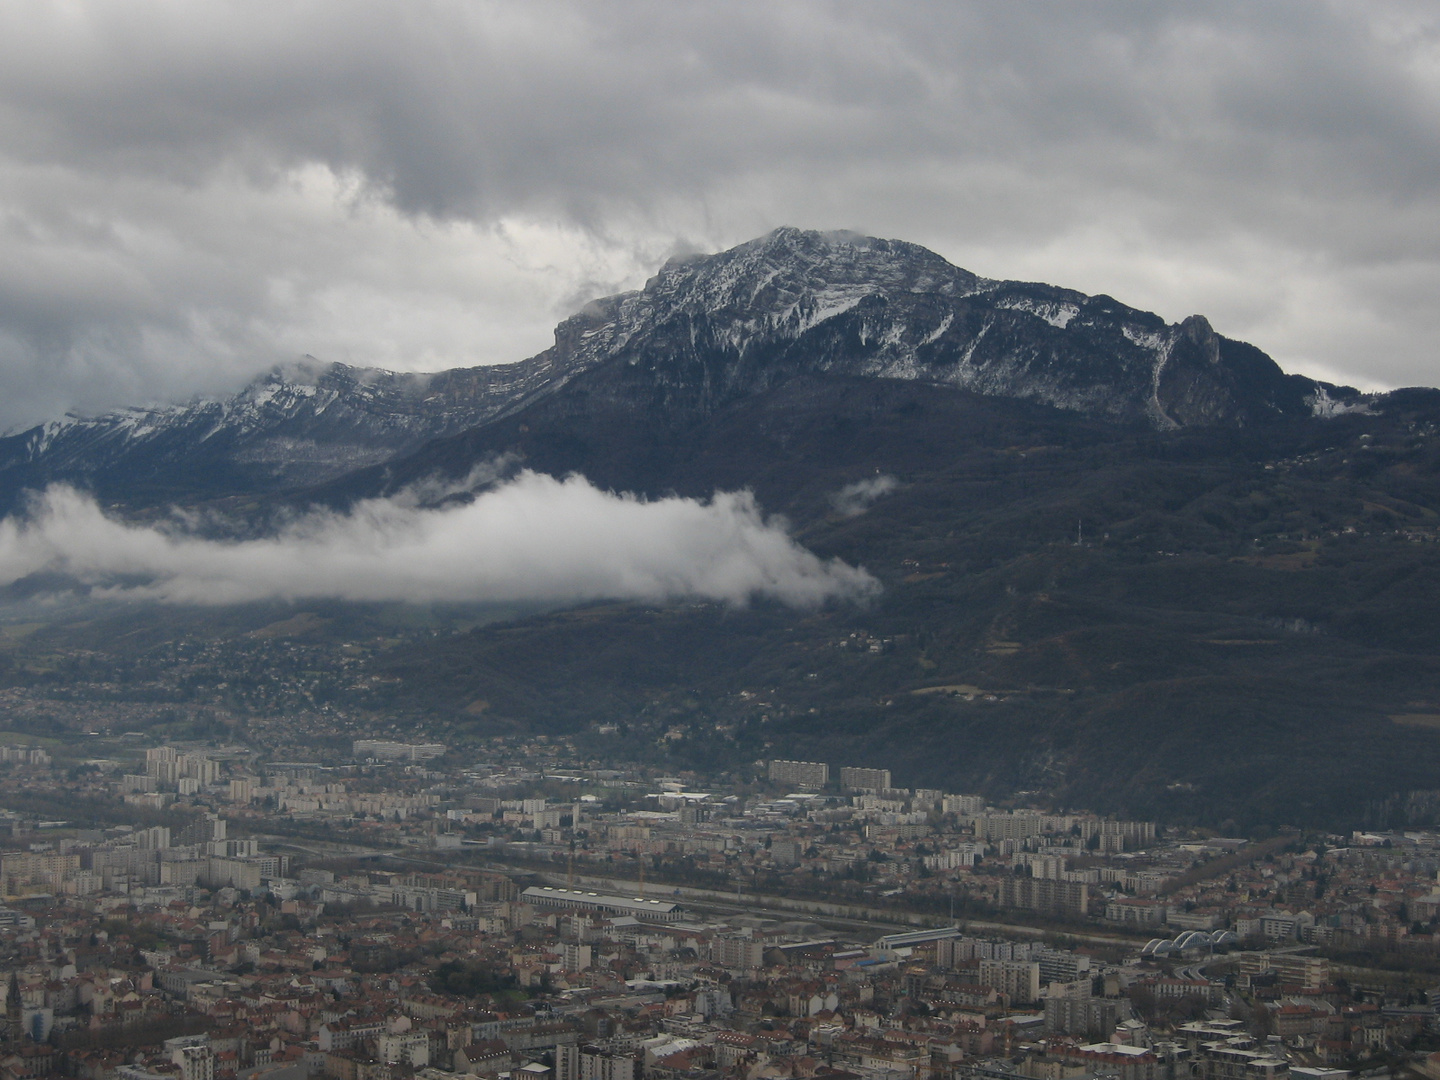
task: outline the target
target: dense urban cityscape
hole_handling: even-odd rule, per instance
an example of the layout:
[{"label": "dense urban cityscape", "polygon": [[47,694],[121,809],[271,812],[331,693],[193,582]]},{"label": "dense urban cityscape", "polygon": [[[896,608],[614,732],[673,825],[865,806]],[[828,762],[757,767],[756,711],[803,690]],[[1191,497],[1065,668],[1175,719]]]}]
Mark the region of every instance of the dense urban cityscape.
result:
[{"label": "dense urban cityscape", "polygon": [[1223,836],[948,792],[897,787],[888,769],[775,759],[725,783],[580,758],[565,740],[497,738],[489,752],[370,738],[310,761],[270,761],[245,745],[162,743],[134,732],[77,743],[18,737],[0,750],[0,892],[6,1021],[0,1076],[66,1075],[95,1080],[518,1077],[528,1080],[1005,1080],[1257,1080],[1289,1076],[1314,1080],[1405,1065],[1428,1077],[1440,1068],[1440,884],[1440,836],[1421,832]]}]

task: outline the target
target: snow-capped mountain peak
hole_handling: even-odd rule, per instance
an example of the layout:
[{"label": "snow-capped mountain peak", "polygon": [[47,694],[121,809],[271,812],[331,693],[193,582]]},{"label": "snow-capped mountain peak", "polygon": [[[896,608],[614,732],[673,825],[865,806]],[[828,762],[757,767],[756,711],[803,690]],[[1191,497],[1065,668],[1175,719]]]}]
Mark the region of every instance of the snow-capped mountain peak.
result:
[{"label": "snow-capped mountain peak", "polygon": [[11,504],[21,489],[60,479],[96,487],[151,485],[157,497],[174,488],[214,494],[302,487],[393,460],[431,441],[499,420],[573,384],[643,413],[646,422],[679,423],[798,376],[905,380],[1030,401],[1117,421],[1168,427],[1250,424],[1281,416],[1335,415],[1363,404],[1360,394],[1285,374],[1258,349],[1221,337],[1198,315],[1176,325],[1108,298],[1047,285],[984,279],[917,245],[847,233],[783,228],[719,254],[671,259],[640,290],[595,300],[556,328],[554,347],[522,363],[417,374],[354,368],[308,357],[270,371],[230,397],[125,409],[90,418],[67,417],[0,440],[0,504]]}]

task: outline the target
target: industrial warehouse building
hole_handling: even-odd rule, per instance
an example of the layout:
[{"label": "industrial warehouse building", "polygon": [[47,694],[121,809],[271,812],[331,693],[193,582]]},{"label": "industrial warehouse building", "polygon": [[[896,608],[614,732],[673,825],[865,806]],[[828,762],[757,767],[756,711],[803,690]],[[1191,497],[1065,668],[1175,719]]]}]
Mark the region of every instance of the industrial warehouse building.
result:
[{"label": "industrial warehouse building", "polygon": [[681,908],[673,902],[639,897],[629,898],[580,890],[545,886],[532,886],[522,891],[521,898],[524,902],[543,907],[585,911],[612,916],[626,916],[653,921],[670,922],[679,920],[682,916]]}]

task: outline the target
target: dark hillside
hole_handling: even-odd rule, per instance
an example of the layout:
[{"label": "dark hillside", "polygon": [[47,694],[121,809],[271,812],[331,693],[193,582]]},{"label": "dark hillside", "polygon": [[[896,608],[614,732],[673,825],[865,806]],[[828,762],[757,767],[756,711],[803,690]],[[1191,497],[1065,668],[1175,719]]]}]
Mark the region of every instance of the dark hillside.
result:
[{"label": "dark hillside", "polygon": [[[57,687],[92,671],[99,698],[184,712],[203,697],[285,739],[298,709],[339,745],[362,724],[389,732],[424,730],[458,743],[526,732],[571,733],[608,757],[642,757],[670,768],[729,769],[778,754],[891,767],[900,783],[1009,795],[1027,789],[1066,803],[1236,829],[1260,823],[1357,824],[1392,795],[1440,787],[1440,391],[1366,395],[1285,373],[1259,349],[1217,335],[1199,315],[1175,324],[1112,300],[1046,285],[985,280],[909,243],[784,229],[721,254],[668,262],[642,290],[596,301],[557,328],[555,347],[522,364],[422,378],[335,368],[263,379],[233,399],[49,425],[0,442],[0,509],[24,487],[60,478],[87,485],[128,515],[218,506],[214,529],[262,533],[287,511],[387,494],[497,460],[653,497],[749,488],[812,552],[866,567],[885,587],[874,604],[801,612],[775,607],[597,605],[541,615],[312,605],[302,611],[136,613],[0,637],[0,681]],[[33,615],[61,585],[43,572],[15,585],[11,599]]]},{"label": "dark hillside", "polygon": [[[400,677],[393,700],[468,718],[477,730],[585,731],[621,723],[638,751],[698,765],[784,754],[890,766],[905,783],[1053,791],[1061,801],[1212,822],[1351,820],[1392,791],[1435,786],[1440,747],[1440,482],[1430,395],[1401,400],[1386,415],[1170,433],[1112,427],[1056,410],[911,384],[827,379],[792,382],[682,429],[630,423],[561,394],[501,424],[429,447],[424,468],[511,450],[542,471],[578,470],[614,488],[699,495],[748,483],[814,551],[864,565],[887,586],[870,610],[839,608],[801,616],[784,610],[598,607],[491,628],[392,656],[384,670]],[[844,518],[829,503],[841,484],[879,472],[900,483],[862,515]]]}]

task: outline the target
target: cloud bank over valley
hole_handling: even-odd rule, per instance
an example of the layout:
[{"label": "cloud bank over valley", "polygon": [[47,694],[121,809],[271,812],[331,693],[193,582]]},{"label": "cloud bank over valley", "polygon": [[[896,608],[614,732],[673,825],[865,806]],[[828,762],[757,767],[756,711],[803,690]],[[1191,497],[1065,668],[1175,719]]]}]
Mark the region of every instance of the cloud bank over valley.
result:
[{"label": "cloud bank over valley", "polygon": [[365,501],[344,512],[310,511],[265,538],[213,540],[179,519],[162,525],[130,524],[106,515],[89,495],[58,485],[36,496],[28,514],[0,520],[0,585],[13,585],[37,574],[59,575],[93,598],[213,605],[263,600],[345,599],[358,601],[570,603],[606,599],[652,602],[689,598],[741,605],[762,598],[805,609],[833,601],[865,601],[881,591],[874,577],[837,559],[823,560],[791,539],[782,520],[766,518],[749,492],[716,493],[709,501],[675,497],[651,500],[599,490],[582,476],[556,478],[527,470],[465,502],[418,508],[411,494]]}]

